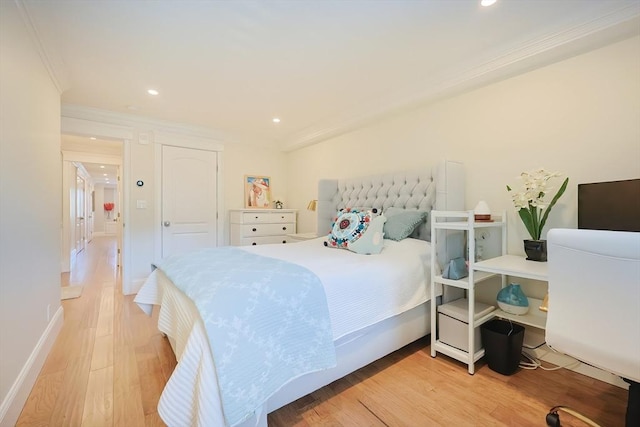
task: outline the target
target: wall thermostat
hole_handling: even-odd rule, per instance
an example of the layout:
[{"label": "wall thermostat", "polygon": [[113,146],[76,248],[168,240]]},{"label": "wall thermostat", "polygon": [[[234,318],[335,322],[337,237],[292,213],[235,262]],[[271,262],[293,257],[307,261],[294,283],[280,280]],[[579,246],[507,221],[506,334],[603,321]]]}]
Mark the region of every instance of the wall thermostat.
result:
[{"label": "wall thermostat", "polygon": [[138,187],[142,187],[144,184],[145,183],[141,180],[138,180],[136,183],[136,184]]}]

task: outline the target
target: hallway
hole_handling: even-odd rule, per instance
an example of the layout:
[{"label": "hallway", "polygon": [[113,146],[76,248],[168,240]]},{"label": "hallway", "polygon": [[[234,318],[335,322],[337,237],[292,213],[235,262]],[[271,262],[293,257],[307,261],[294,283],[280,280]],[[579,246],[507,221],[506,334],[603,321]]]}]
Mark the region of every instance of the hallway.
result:
[{"label": "hallway", "polygon": [[122,296],[120,278],[116,266],[116,239],[113,235],[94,238],[84,251],[79,254],[74,271],[61,277],[63,286],[84,286],[80,298],[63,300],[64,325],[39,375],[17,423],[18,426],[125,426],[164,425],[157,414],[156,407],[161,392],[175,365],[175,358],[167,341],[156,328],[157,319],[146,316],[133,301],[134,296]]}]

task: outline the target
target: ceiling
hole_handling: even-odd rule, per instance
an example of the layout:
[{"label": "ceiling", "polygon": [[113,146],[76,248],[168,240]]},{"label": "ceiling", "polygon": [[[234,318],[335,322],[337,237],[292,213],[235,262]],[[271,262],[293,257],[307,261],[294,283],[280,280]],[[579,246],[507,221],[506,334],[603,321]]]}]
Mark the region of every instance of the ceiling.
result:
[{"label": "ceiling", "polygon": [[86,163],[86,162],[82,164],[91,177],[94,184],[102,184],[108,187],[115,187],[117,183],[117,167],[113,165],[104,164],[98,163]]},{"label": "ceiling", "polygon": [[115,163],[122,158],[123,142],[91,137],[68,135],[62,135],[61,142],[61,149],[66,152],[71,153],[90,153],[92,157],[97,159],[101,158],[106,161],[100,162],[81,162],[87,172],[91,177],[94,184],[102,184],[108,187],[115,187],[117,183],[118,167]]},{"label": "ceiling", "polygon": [[[224,136],[225,140],[270,144],[286,151],[325,139],[397,111],[522,72],[640,32],[640,0],[499,0],[491,7],[480,7],[480,0],[398,0],[202,1],[184,0],[144,1],[16,0],[39,42],[62,94],[64,105],[87,107],[206,128]],[[157,97],[146,93],[150,87],[159,91]],[[271,121],[275,116],[282,120],[277,124]]]}]

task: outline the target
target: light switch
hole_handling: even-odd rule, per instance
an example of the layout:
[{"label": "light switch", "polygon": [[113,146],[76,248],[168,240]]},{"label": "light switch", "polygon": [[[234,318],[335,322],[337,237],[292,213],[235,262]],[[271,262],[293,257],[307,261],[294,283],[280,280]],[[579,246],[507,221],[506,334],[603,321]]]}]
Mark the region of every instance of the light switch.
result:
[{"label": "light switch", "polygon": [[137,200],[137,209],[146,209],[147,207],[147,201],[145,200]]}]

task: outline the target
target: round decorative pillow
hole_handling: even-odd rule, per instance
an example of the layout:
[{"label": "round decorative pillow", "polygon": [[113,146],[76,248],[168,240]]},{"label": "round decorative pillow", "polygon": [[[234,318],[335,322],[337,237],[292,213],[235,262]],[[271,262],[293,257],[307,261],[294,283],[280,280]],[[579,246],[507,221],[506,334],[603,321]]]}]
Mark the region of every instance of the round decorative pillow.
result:
[{"label": "round decorative pillow", "polygon": [[328,246],[339,248],[346,248],[350,242],[354,242],[361,237],[366,230],[371,220],[371,214],[367,212],[363,212],[355,209],[345,208],[339,212],[332,225],[332,229],[325,244]]}]

